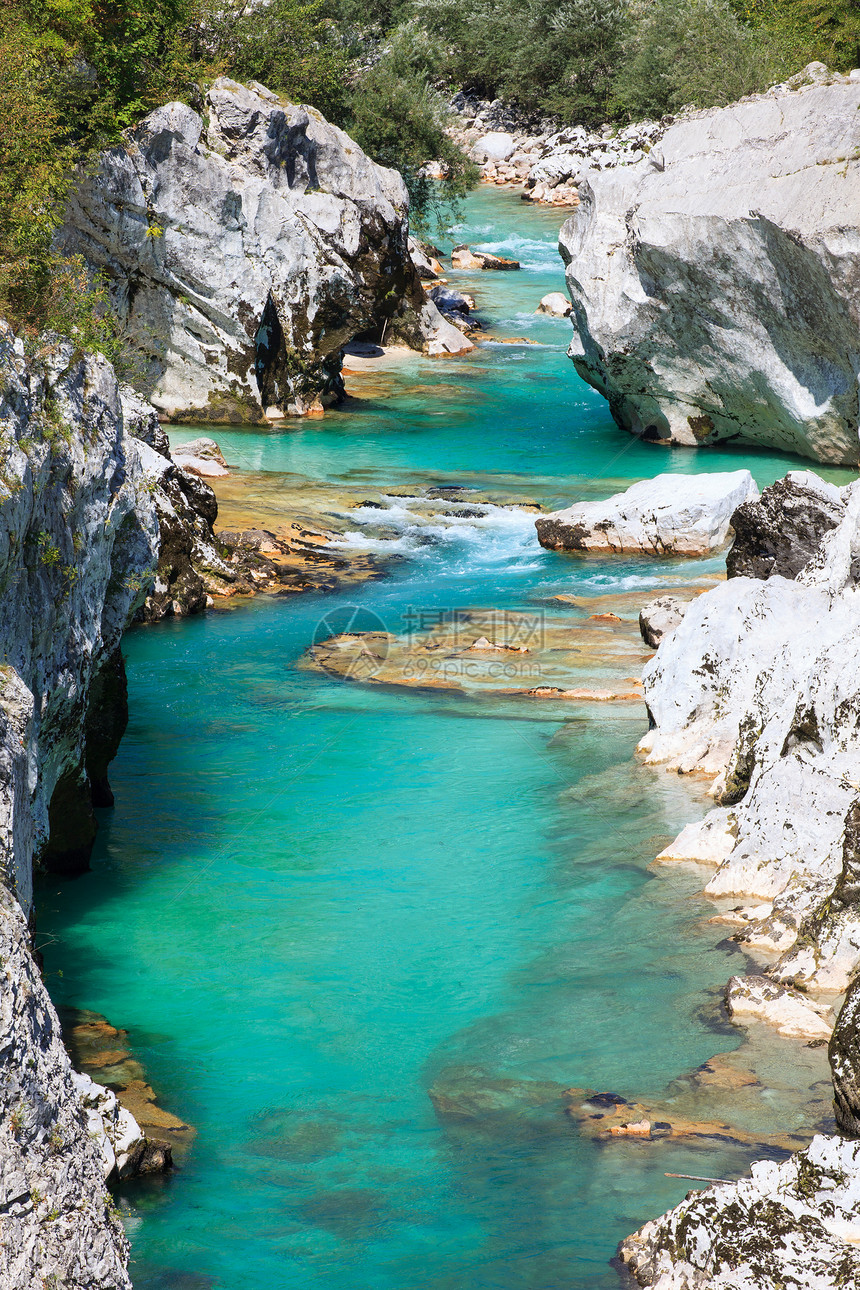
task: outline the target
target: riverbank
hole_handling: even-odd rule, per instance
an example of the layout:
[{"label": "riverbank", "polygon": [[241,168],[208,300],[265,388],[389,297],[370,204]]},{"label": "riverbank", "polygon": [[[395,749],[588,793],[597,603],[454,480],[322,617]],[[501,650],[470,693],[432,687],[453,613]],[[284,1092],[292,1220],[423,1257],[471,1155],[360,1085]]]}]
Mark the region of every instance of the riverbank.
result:
[{"label": "riverbank", "polygon": [[[632,754],[645,725],[639,704],[577,704],[575,711],[488,695],[434,694],[357,686],[298,665],[319,634],[342,630],[355,596],[348,591],[246,602],[240,612],[171,622],[126,636],[133,719],[112,774],[118,807],[103,819],[90,876],[40,892],[47,978],[55,998],[121,1022],[164,1103],[199,1131],[193,1150],[168,1187],[127,1198],[137,1290],[174,1285],[267,1287],[287,1277],[306,1288],[410,1290],[465,1284],[514,1290],[538,1283],[609,1289],[619,1283],[608,1262],[619,1239],[688,1190],[666,1172],[736,1177],[776,1131],[803,1137],[824,1110],[826,1057],[752,1026],[749,1059],[721,1011],[720,990],[743,956],[724,942],[695,872],[650,869],[656,854],[706,805],[699,786],[639,765]],[[502,505],[527,500],[551,510],[582,496],[605,496],[658,471],[724,470],[747,464],[763,485],[796,464],[775,454],[668,451],[621,435],[597,396],[577,382],[565,353],[570,324],[534,315],[540,297],[562,283],[554,245],[559,215],[523,207],[505,193],[477,192],[453,238],[523,260],[521,274],[457,275],[499,334],[526,334],[536,346],[484,346],[464,361],[411,359],[385,376],[385,386],[289,433],[217,430],[226,459],[253,487],[272,520],[316,489],[315,515],[340,498],[343,548],[386,559],[387,577],[363,584],[360,605],[392,633],[493,609],[570,636],[594,614],[616,613],[623,623],[583,627],[636,646],[636,606],[674,582],[717,577],[722,563],[567,557],[538,547],[532,512]],[[609,1092],[650,1109],[673,1102],[687,1120],[727,1119],[727,1106],[750,1140],[584,1136],[566,1110],[568,1088]],[[726,1050],[749,1076],[737,1096],[699,1078],[694,1109],[674,1083]],[[480,515],[430,516],[429,492],[471,489]]]}]

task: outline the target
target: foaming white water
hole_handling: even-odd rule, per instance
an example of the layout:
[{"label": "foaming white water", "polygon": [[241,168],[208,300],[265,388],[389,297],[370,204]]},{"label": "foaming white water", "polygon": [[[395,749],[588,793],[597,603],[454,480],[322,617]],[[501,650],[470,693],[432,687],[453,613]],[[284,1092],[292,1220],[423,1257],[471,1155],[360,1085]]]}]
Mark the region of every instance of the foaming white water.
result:
[{"label": "foaming white water", "polygon": [[457,240],[464,241],[475,249],[509,258],[518,259],[525,272],[556,273],[562,278],[563,268],[555,241],[512,234],[501,240],[485,241],[481,238],[496,231],[492,225],[484,225],[464,223],[453,227],[452,232]]},{"label": "foaming white water", "polygon": [[512,235],[502,240],[477,244],[476,249],[496,255],[519,260],[523,270],[528,272],[557,273],[561,279],[563,275],[563,267],[555,243],[539,239]]},{"label": "foaming white water", "polygon": [[455,501],[444,498],[382,496],[381,506],[362,506],[348,511],[348,519],[357,525],[333,542],[333,546],[381,554],[399,554],[413,558],[444,562],[453,573],[467,572],[478,566],[515,564],[519,567],[538,567],[541,551],[535,531],[535,512],[514,507],[504,507],[482,502]]}]

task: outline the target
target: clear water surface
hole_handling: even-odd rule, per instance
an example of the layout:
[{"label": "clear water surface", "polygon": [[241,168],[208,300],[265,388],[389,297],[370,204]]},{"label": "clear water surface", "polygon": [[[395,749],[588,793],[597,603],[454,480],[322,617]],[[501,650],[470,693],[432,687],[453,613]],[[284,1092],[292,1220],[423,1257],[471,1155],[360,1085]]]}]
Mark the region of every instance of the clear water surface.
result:
[{"label": "clear water surface", "polygon": [[[322,616],[354,600],[356,593],[256,601],[231,612],[129,632],[126,639],[132,720],[112,775],[118,806],[103,816],[92,872],[74,883],[43,885],[38,925],[54,999],[99,1011],[126,1028],[163,1101],[197,1127],[196,1146],[173,1177],[125,1189],[137,1290],[461,1290],[611,1290],[620,1274],[609,1264],[619,1238],[683,1196],[689,1186],[666,1172],[734,1176],[747,1165],[749,1148],[584,1139],[563,1112],[560,1091],[571,1085],[658,1098],[672,1079],[740,1039],[719,1021],[718,989],[744,962],[717,938],[694,875],[650,873],[654,852],[703,806],[695,788],[632,760],[643,725],[640,708],[557,708],[507,700],[362,688],[296,667]],[[370,398],[278,434],[236,429],[216,433],[230,462],[266,481],[269,499],[305,480],[401,492],[451,483],[554,503],[607,493],[662,470],[684,473],[749,466],[763,485],[801,463],[770,453],[671,450],[641,444],[614,428],[603,401],[578,379],[564,353],[570,324],[533,315],[541,294],[564,286],[554,244],[561,216],[485,189],[468,200],[465,223],[451,235],[523,260],[521,274],[448,275],[473,290],[493,335],[530,337],[535,346],[486,345],[464,361],[407,360]],[[386,518],[396,531],[383,539],[403,556],[386,579],[364,586],[359,599],[396,632],[410,609],[509,608],[551,613],[554,594],[647,591],[691,566],[573,559],[540,550],[528,515],[506,511],[427,529],[401,500]],[[775,1104],[763,1132],[783,1127],[787,1110]]]}]

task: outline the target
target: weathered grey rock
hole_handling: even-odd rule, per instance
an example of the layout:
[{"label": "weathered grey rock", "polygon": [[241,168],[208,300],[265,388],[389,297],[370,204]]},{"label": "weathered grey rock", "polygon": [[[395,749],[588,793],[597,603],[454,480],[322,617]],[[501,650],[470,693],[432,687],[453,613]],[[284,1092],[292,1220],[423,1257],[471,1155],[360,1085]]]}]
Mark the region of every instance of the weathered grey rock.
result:
[{"label": "weathered grey rock", "polygon": [[[831,1037],[828,1050],[834,1090],[834,1109],[836,1125],[840,1132],[852,1138],[860,1138],[860,976],[852,984],[847,994]],[[855,807],[852,821],[853,827],[855,858],[857,853],[857,835],[858,813]]]},{"label": "weathered grey rock", "polygon": [[625,492],[601,501],[583,502],[538,518],[536,528],[541,545],[550,549],[589,552],[700,556],[721,548],[728,539],[732,515],[743,502],[758,497],[758,489],[749,471],[691,476],[660,475],[633,485]]},{"label": "weathered grey rock", "polygon": [[315,109],[284,103],[262,87],[247,88],[222,77],[208,91],[205,119],[181,102],[158,108],[127,134],[123,144],[102,154],[96,173],[83,178],[68,207],[62,245],[106,273],[114,303],[128,335],[142,354],[146,395],[167,419],[218,422],[262,421],[265,414],[301,413],[339,398],[341,347],[358,334],[388,322],[388,332],[420,348],[434,342],[442,353],[470,348],[426,300],[408,250],[408,196],[399,174],[374,164],[346,134],[327,123]]},{"label": "weathered grey rock", "polygon": [[[159,534],[141,460],[148,448],[125,434],[116,379],[106,359],[77,353],[71,344],[47,342],[37,363],[25,364],[21,347],[4,323],[0,329],[0,436],[3,440],[0,473],[0,633],[4,646],[3,687],[0,699],[0,742],[5,760],[3,783],[16,787],[13,796],[0,795],[0,833],[7,885],[30,911],[32,858],[47,842],[49,805],[59,789],[69,812],[78,812],[84,831],[93,821],[85,770],[87,697],[94,678],[118,646],[123,629],[152,584]],[[93,831],[80,837],[83,855],[69,858],[75,868],[85,862]],[[67,868],[55,839],[49,861],[58,868]],[[71,834],[65,852],[77,849]]]},{"label": "weathered grey rock", "polygon": [[840,489],[822,480],[811,472],[790,472],[786,477],[765,489],[759,499],[742,504],[731,518],[736,538],[726,560],[728,578],[741,576],[763,579],[775,575],[793,580],[820,551],[825,534],[837,527],[845,513],[845,503]]},{"label": "weathered grey rock", "polygon": [[[3,1192],[0,1234],[0,1285],[38,1290],[45,1285],[127,1290],[127,1241],[109,1207],[103,1177],[117,1168],[127,1169],[141,1133],[105,1090],[88,1090],[98,1104],[85,1113],[60,1036],[59,1023],[30,952],[26,915],[31,913],[33,865],[37,858],[60,870],[85,866],[93,834],[91,770],[105,794],[107,763],[124,726],[124,682],[118,650],[123,629],[153,582],[159,533],[142,457],[154,450],[126,434],[116,378],[103,357],[81,355],[70,343],[46,340],[35,362],[25,362],[23,348],[3,323],[0,332],[0,627],[5,655],[0,680],[0,844],[4,866],[0,894],[0,1165]],[[90,713],[93,692],[115,711]]]},{"label": "weathered grey rock", "polygon": [[687,603],[673,596],[660,596],[651,601],[640,611],[639,620],[640,632],[645,643],[654,649],[658,648],[664,636],[671,632],[681,621],[687,609]]},{"label": "weathered grey rock", "polygon": [[835,1137],[816,1136],[808,1148],[781,1162],[758,1162],[752,1165],[749,1178],[696,1191],[673,1210],[646,1225],[620,1244],[620,1256],[641,1285],[660,1290],[798,1290],[843,1290],[860,1282],[860,1144]]},{"label": "weathered grey rock", "polygon": [[860,81],[840,77],[837,83],[774,91],[724,108],[690,114],[666,130],[658,149],[636,164],[606,171],[586,170],[579,182],[580,205],[562,229],[560,245],[574,307],[576,334],[570,353],[578,372],[607,398],[617,424],[642,437],[692,445],[727,439],[768,445],[823,461],[856,464],[860,458],[857,372],[860,368]]},{"label": "weathered grey rock", "polygon": [[550,315],[554,317],[565,318],[570,316],[572,309],[572,304],[562,292],[550,292],[541,299],[536,312]]},{"label": "weathered grey rock", "polygon": [[[704,890],[713,897],[751,897],[760,903],[737,938],[776,957],[766,974],[780,985],[833,994],[845,990],[860,968],[860,913],[855,811],[860,734],[856,678],[860,672],[860,596],[856,587],[860,541],[860,484],[842,490],[843,517],[821,537],[818,548],[792,580],[775,573],[766,580],[737,576],[692,601],[683,620],[644,669],[643,684],[652,727],[639,746],[647,761],[684,773],[712,775],[711,794],[723,808],[712,813],[714,828],[692,827],[679,840],[678,853],[695,859],[697,844],[718,868]],[[780,529],[779,499],[789,507],[786,533],[798,532],[795,485],[771,492],[766,516],[775,534]],[[806,499],[813,491],[828,501],[827,486],[805,483]]]},{"label": "weathered grey rock", "polygon": [[[116,1153],[103,1116],[94,1106],[85,1108],[62,1040],[57,1016],[30,952],[26,921],[12,895],[0,886],[0,1052],[0,1210],[0,1285],[11,1290],[40,1290],[45,1286],[65,1286],[91,1290],[131,1290],[127,1272],[128,1242],[105,1188],[104,1178],[116,1172]],[[126,1112],[110,1124],[120,1151],[141,1135]],[[93,1101],[103,1101],[94,1084],[88,1092]],[[112,1095],[103,1090],[105,1111]]]}]

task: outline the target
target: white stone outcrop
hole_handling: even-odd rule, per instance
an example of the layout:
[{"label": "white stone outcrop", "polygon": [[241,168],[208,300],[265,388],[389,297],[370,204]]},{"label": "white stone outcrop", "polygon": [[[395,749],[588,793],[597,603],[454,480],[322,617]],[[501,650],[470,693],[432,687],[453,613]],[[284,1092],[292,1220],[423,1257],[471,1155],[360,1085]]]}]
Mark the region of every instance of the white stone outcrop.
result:
[{"label": "white stone outcrop", "polygon": [[749,527],[760,512],[760,539],[745,529],[747,551],[766,547],[779,524],[778,498],[789,505],[801,558],[782,551],[782,564],[801,568],[796,578],[734,576],[696,599],[643,672],[643,686],[652,726],[638,747],[650,764],[712,777],[711,793],[720,806],[663,852],[660,860],[691,859],[717,867],[705,890],[714,897],[744,897],[755,903],[737,938],[772,957],[766,976],[781,985],[831,995],[842,993],[860,967],[860,915],[856,898],[860,873],[860,695],[860,484],[852,484],[834,496],[821,483],[830,527],[818,528],[818,552],[813,554],[809,526],[796,524],[798,491],[781,482],[762,494],[762,505],[752,507]]},{"label": "white stone outcrop", "polygon": [[86,1114],[88,1134],[97,1143],[101,1156],[104,1179],[127,1177],[137,1154],[144,1150],[146,1143],[143,1133],[130,1111],[120,1105],[114,1092],[95,1082],[88,1074],[72,1071],[72,1082]]},{"label": "white stone outcrop", "polygon": [[662,1290],[771,1290],[778,1286],[793,1290],[839,1290],[860,1283],[860,1143],[833,1137],[816,1136],[808,1148],[779,1163],[763,1160],[752,1165],[749,1178],[709,1187],[694,1194],[663,1216],[648,1223],[621,1244],[620,1255],[641,1286]]},{"label": "white stone outcrop", "polygon": [[639,436],[694,446],[726,439],[770,446],[826,462],[856,464],[860,458],[858,379],[860,361],[860,79],[839,77],[793,89],[785,86],[724,108],[691,113],[670,126],[649,153],[636,163],[602,171],[593,165],[579,177],[579,205],[563,228],[560,243],[573,305],[576,334],[570,353],[579,374],[606,397],[617,424]]},{"label": "white stone outcrop", "polygon": [[536,312],[556,317],[563,318],[569,317],[572,310],[572,305],[568,298],[561,292],[550,292],[541,299]]},{"label": "white stone outcrop", "polygon": [[749,471],[741,471],[690,476],[662,475],[637,483],[623,493],[601,501],[581,502],[562,510],[541,516],[535,523],[541,545],[550,549],[605,553],[639,553],[664,556],[669,555],[701,556],[722,548],[728,540],[732,515],[739,506],[758,497],[758,489]]},{"label": "white stone outcrop", "polygon": [[675,596],[666,595],[657,597],[645,605],[639,613],[639,626],[643,641],[652,648],[658,648],[663,639],[677,626],[686,612],[687,604]]},{"label": "white stone outcrop", "polygon": [[244,86],[222,77],[209,89],[204,116],[178,101],[157,109],[128,132],[123,143],[103,153],[95,174],[84,176],[68,204],[63,247],[104,272],[125,332],[141,354],[149,398],[167,419],[215,422],[259,421],[318,408],[340,397],[341,346],[370,328],[440,354],[472,348],[425,297],[408,249],[408,195],[399,173],[374,164],[346,134],[327,123],[315,109],[286,103],[260,85]]}]

